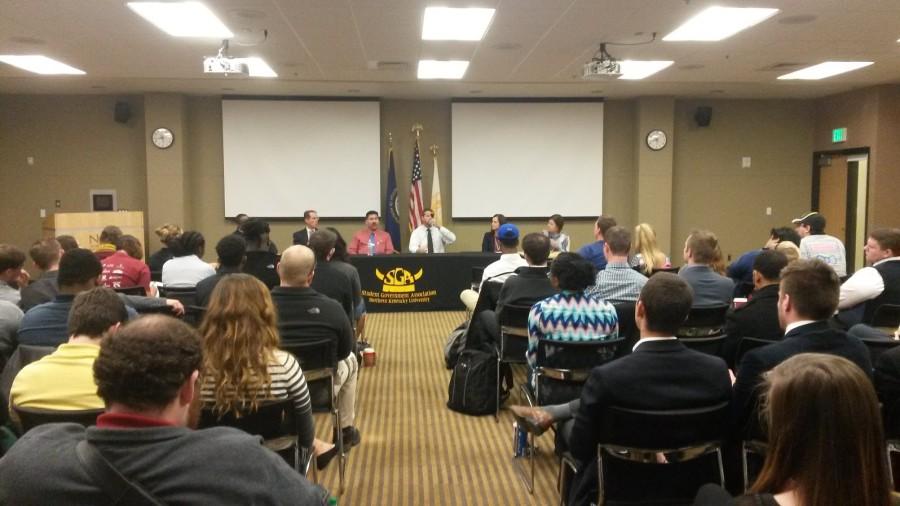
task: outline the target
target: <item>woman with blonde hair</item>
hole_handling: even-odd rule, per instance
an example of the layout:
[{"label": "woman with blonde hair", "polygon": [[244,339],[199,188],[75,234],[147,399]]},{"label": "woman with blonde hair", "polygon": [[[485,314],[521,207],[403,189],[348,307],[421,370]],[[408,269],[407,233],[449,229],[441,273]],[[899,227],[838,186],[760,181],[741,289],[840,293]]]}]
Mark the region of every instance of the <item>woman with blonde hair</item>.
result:
[{"label": "woman with blonde hair", "polygon": [[203,343],[204,361],[202,391],[202,401],[218,415],[229,413],[237,414],[256,410],[265,400],[290,399],[293,403],[299,430],[298,441],[301,446],[311,449],[317,457],[317,467],[321,469],[337,454],[337,448],[314,438],[315,430],[309,393],[303,373],[296,359],[290,354],[278,348],[280,338],[276,324],[277,320],[275,308],[268,290],[264,284],[253,276],[245,274],[234,274],[223,278],[213,290],[207,312],[200,328]]},{"label": "woman with blonde hair", "polygon": [[879,404],[870,379],[858,366],[844,358],[833,355],[808,353],[794,356],[774,368],[766,375],[761,415],[768,426],[768,450],[763,468],[748,494],[732,500],[721,488],[706,486],[701,491],[694,505],[734,504],[740,506],[888,506],[899,502],[891,492],[892,487],[888,472]]},{"label": "woman with blonde hair", "polygon": [[159,281],[159,276],[166,261],[174,257],[172,247],[175,242],[182,235],[183,231],[181,227],[177,225],[167,223],[157,228],[154,231],[163,245],[163,247],[149,256],[147,263],[152,273],[156,273],[154,279],[155,281]]},{"label": "woman with blonde hair", "polygon": [[654,269],[658,269],[671,268],[671,263],[669,258],[658,248],[655,232],[649,224],[645,223],[641,223],[635,227],[632,249],[632,256],[629,262],[630,265],[637,268],[647,276],[651,275]]}]

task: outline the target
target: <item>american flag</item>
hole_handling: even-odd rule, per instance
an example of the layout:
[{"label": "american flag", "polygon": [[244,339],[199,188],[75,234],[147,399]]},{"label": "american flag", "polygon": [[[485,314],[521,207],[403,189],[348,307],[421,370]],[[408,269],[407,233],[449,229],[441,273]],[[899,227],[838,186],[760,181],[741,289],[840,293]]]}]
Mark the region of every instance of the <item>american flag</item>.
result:
[{"label": "american flag", "polygon": [[409,214],[409,230],[411,231],[418,227],[421,223],[421,219],[424,209],[422,185],[422,177],[419,144],[417,140],[415,145],[413,167],[411,179]]}]

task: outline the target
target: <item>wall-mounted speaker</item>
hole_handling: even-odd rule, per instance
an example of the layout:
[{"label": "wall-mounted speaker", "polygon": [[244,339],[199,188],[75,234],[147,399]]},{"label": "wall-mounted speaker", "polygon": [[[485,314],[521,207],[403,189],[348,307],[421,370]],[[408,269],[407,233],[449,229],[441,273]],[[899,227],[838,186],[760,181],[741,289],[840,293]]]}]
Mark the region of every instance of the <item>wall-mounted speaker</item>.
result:
[{"label": "wall-mounted speaker", "polygon": [[119,123],[123,124],[128,122],[132,115],[130,104],[128,102],[120,101],[116,101],[114,109],[114,120]]},{"label": "wall-mounted speaker", "polygon": [[695,112],[694,119],[698,127],[708,127],[711,122],[712,112],[712,108],[708,106],[698,106]]}]

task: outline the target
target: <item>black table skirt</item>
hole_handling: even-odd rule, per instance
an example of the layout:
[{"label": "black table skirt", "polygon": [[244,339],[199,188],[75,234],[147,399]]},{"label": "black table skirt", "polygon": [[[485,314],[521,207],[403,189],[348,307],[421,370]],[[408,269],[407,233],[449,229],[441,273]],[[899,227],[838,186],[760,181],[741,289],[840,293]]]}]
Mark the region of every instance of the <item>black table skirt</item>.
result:
[{"label": "black table skirt", "polygon": [[481,253],[445,253],[428,255],[422,254],[407,254],[368,256],[351,256],[351,262],[359,272],[363,296],[368,312],[386,312],[436,310],[460,310],[464,308],[459,298],[460,291],[471,287],[473,268],[482,268],[498,259],[499,254]]}]

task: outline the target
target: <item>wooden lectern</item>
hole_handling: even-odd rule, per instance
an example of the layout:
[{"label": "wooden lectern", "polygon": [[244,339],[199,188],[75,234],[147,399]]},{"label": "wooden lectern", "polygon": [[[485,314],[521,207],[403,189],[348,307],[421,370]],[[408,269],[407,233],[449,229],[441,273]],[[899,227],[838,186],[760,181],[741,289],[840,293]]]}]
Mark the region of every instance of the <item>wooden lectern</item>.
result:
[{"label": "wooden lectern", "polygon": [[43,224],[43,237],[48,238],[63,235],[70,235],[76,238],[80,247],[94,251],[99,244],[99,236],[105,226],[112,225],[118,226],[125,235],[132,235],[138,238],[143,244],[146,240],[144,233],[144,216],[142,211],[112,211],[104,212],[57,213],[45,218]]}]

